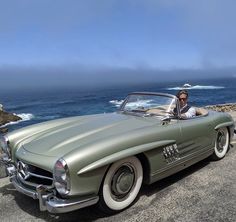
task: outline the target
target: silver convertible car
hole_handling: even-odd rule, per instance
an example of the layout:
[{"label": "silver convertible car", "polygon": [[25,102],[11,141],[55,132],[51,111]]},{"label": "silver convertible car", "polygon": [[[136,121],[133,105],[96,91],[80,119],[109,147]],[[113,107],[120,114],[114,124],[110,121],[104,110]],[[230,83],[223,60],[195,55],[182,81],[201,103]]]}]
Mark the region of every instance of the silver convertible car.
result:
[{"label": "silver convertible car", "polygon": [[150,184],[177,172],[209,156],[216,160],[223,158],[226,154],[234,133],[234,122],[230,115],[202,109],[197,109],[197,116],[190,119],[181,119],[179,101],[175,96],[169,94],[142,92],[129,94],[117,112],[112,113],[82,116],[59,119],[30,126],[7,134],[1,140],[1,161],[5,164],[6,170],[11,182],[19,192],[39,200],[40,210],[55,213],[62,213],[71,211],[91,205],[96,204],[105,212],[110,213],[120,211],[131,205],[137,196],[143,183]]}]

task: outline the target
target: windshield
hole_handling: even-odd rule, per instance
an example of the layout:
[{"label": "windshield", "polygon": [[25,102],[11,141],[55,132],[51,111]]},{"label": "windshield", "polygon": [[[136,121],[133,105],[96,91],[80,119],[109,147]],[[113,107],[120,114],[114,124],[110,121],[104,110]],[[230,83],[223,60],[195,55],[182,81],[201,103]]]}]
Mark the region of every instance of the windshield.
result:
[{"label": "windshield", "polygon": [[176,106],[176,102],[175,97],[167,96],[169,95],[157,94],[143,94],[139,93],[141,94],[130,94],[126,99],[122,105],[121,107],[121,111],[132,113],[136,113],[141,114],[147,116],[151,115],[162,116],[166,116],[172,114]]}]

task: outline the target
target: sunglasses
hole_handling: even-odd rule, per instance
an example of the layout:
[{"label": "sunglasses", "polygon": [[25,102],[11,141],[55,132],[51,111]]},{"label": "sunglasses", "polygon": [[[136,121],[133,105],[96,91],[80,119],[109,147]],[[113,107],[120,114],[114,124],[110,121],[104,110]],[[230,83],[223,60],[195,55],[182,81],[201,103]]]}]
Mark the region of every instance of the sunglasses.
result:
[{"label": "sunglasses", "polygon": [[182,99],[182,101],[186,101],[188,99],[186,98],[179,98],[180,102]]}]

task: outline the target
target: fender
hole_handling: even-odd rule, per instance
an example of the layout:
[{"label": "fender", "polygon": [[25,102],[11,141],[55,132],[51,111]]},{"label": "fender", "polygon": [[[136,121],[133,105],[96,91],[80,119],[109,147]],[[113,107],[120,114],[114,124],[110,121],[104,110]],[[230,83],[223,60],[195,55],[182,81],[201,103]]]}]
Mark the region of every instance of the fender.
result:
[{"label": "fender", "polygon": [[144,144],[123,150],[110,155],[96,161],[86,166],[77,172],[77,175],[82,175],[80,174],[86,173],[95,169],[112,163],[119,160],[127,157],[136,155],[145,151],[147,151],[160,147],[170,145],[177,142],[174,140],[162,140],[164,141],[160,141]]},{"label": "fender", "polygon": [[225,127],[234,126],[234,122],[232,121],[223,123],[217,125],[214,129],[217,130],[223,127]]}]

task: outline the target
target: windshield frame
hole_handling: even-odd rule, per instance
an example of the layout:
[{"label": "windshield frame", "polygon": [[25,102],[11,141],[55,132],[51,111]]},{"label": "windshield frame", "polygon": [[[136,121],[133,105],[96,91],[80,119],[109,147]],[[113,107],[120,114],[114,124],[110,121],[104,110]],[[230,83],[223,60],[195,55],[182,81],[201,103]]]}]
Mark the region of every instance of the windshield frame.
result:
[{"label": "windshield frame", "polygon": [[[180,108],[179,101],[177,97],[171,94],[163,93],[147,92],[131,92],[133,93],[129,93],[121,105],[118,111],[132,114],[136,115],[138,115],[131,111],[124,110],[124,108],[127,103],[130,96],[135,95],[154,96],[161,96],[170,98],[175,100],[176,107],[177,109],[177,113],[176,117],[179,118],[180,118]],[[146,115],[141,115],[144,116]]]}]

